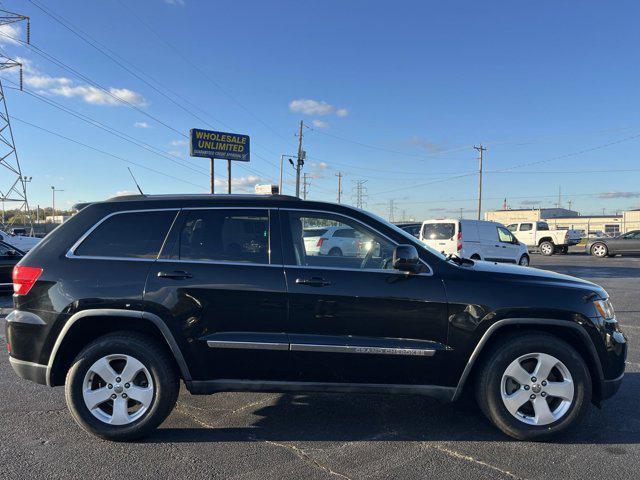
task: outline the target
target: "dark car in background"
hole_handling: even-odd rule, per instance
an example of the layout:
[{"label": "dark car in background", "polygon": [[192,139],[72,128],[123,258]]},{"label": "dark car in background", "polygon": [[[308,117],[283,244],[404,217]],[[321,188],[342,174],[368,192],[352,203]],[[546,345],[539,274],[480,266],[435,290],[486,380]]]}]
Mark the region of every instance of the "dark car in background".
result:
[{"label": "dark car in background", "polygon": [[25,253],[23,252],[12,245],[0,241],[0,292],[5,293],[13,289],[12,276],[12,272],[15,265],[21,260]]},{"label": "dark car in background", "polygon": [[640,255],[640,230],[634,230],[618,236],[589,239],[585,247],[587,252],[596,257],[603,258],[608,256],[621,255]]},{"label": "dark car in background", "polygon": [[422,222],[399,222],[394,224],[395,225],[413,236],[419,239],[422,225]]},{"label": "dark car in background", "polygon": [[[606,291],[589,281],[532,268],[447,257],[425,246],[418,239],[373,214],[345,206],[281,196],[201,195],[120,197],[85,207],[29,252],[14,269],[14,310],[6,318],[6,336],[11,366],[20,377],[51,386],[64,385],[67,403],[75,420],[86,430],[105,439],[128,440],[147,435],[167,417],[176,403],[181,379],[192,395],[227,391],[380,393],[429,395],[450,402],[474,393],[484,414],[506,434],[519,439],[542,439],[564,431],[581,420],[591,403],[599,404],[618,390],[624,374],[627,346]],[[322,226],[350,227],[368,242],[352,256],[308,255],[303,232]]]}]

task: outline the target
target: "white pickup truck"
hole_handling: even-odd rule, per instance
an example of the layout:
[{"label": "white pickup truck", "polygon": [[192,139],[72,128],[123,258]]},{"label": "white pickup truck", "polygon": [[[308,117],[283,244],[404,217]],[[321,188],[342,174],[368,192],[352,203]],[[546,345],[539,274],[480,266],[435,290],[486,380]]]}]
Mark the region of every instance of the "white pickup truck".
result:
[{"label": "white pickup truck", "polygon": [[547,222],[541,221],[535,222],[524,222],[507,225],[507,229],[519,240],[530,248],[538,248],[541,254],[548,256],[557,253],[567,254],[569,246],[575,245],[579,243],[581,239],[579,232],[572,230],[561,230],[551,229]]},{"label": "white pickup truck", "polygon": [[0,240],[15,247],[20,250],[24,252],[28,252],[31,248],[35,247],[41,239],[36,237],[32,237],[19,235],[11,235],[4,231],[0,231]]}]

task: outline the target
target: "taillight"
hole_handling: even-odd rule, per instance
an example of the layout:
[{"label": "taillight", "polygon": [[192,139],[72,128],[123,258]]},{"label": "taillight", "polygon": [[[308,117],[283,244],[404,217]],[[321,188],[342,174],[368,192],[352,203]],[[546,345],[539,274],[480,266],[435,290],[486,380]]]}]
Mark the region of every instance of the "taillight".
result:
[{"label": "taillight", "polygon": [[14,266],[12,275],[13,279],[14,295],[26,295],[43,272],[42,268],[17,265]]},{"label": "taillight", "polygon": [[462,234],[460,230],[457,235],[457,250],[460,251],[462,250]]},{"label": "taillight", "polygon": [[318,243],[317,241],[316,247],[321,247],[323,243],[325,240],[325,238],[321,237],[320,239],[319,237]]}]

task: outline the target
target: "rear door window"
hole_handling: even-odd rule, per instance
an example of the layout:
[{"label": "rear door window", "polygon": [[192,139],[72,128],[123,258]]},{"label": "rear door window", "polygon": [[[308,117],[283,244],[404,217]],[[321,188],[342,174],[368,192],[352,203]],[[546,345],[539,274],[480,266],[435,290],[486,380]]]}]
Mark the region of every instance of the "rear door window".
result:
[{"label": "rear door window", "polygon": [[423,229],[422,235],[425,240],[441,240],[450,239],[454,237],[455,233],[455,223],[433,223],[429,224],[424,224]]},{"label": "rear door window", "polygon": [[523,223],[521,224],[520,225],[520,231],[531,231],[532,229],[532,224],[530,223]]},{"label": "rear door window", "polygon": [[269,216],[267,210],[242,210],[206,209],[204,210],[193,210],[188,213],[180,232],[179,245],[179,259],[184,260],[236,262],[263,264],[269,264]]},{"label": "rear door window", "polygon": [[158,210],[160,211],[128,212],[119,213],[111,216],[98,225],[74,251],[75,256],[152,259],[156,258],[169,229],[177,213],[177,210]]}]

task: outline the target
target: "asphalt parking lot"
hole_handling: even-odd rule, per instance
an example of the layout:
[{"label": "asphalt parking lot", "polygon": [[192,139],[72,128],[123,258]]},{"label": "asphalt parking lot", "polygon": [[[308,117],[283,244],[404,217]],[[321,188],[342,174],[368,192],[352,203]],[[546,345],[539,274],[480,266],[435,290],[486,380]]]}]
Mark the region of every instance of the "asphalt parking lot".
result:
[{"label": "asphalt parking lot", "polygon": [[[554,443],[526,443],[510,440],[494,428],[473,406],[466,403],[452,405],[421,397],[368,395],[293,395],[242,393],[226,393],[205,397],[191,396],[183,390],[173,413],[153,436],[140,443],[119,444],[96,440],[76,426],[67,410],[62,388],[52,389],[22,381],[11,371],[4,346],[0,354],[0,442],[1,474],[2,478],[183,478],[340,478],[345,479],[378,478],[484,478],[533,479],[636,478],[640,463],[640,258],[618,258],[596,259],[582,254],[546,257],[532,255],[532,265],[593,280],[607,288],[630,343],[627,373],[620,392],[599,410],[593,406],[582,425]],[[4,344],[4,320],[0,324]]]}]

